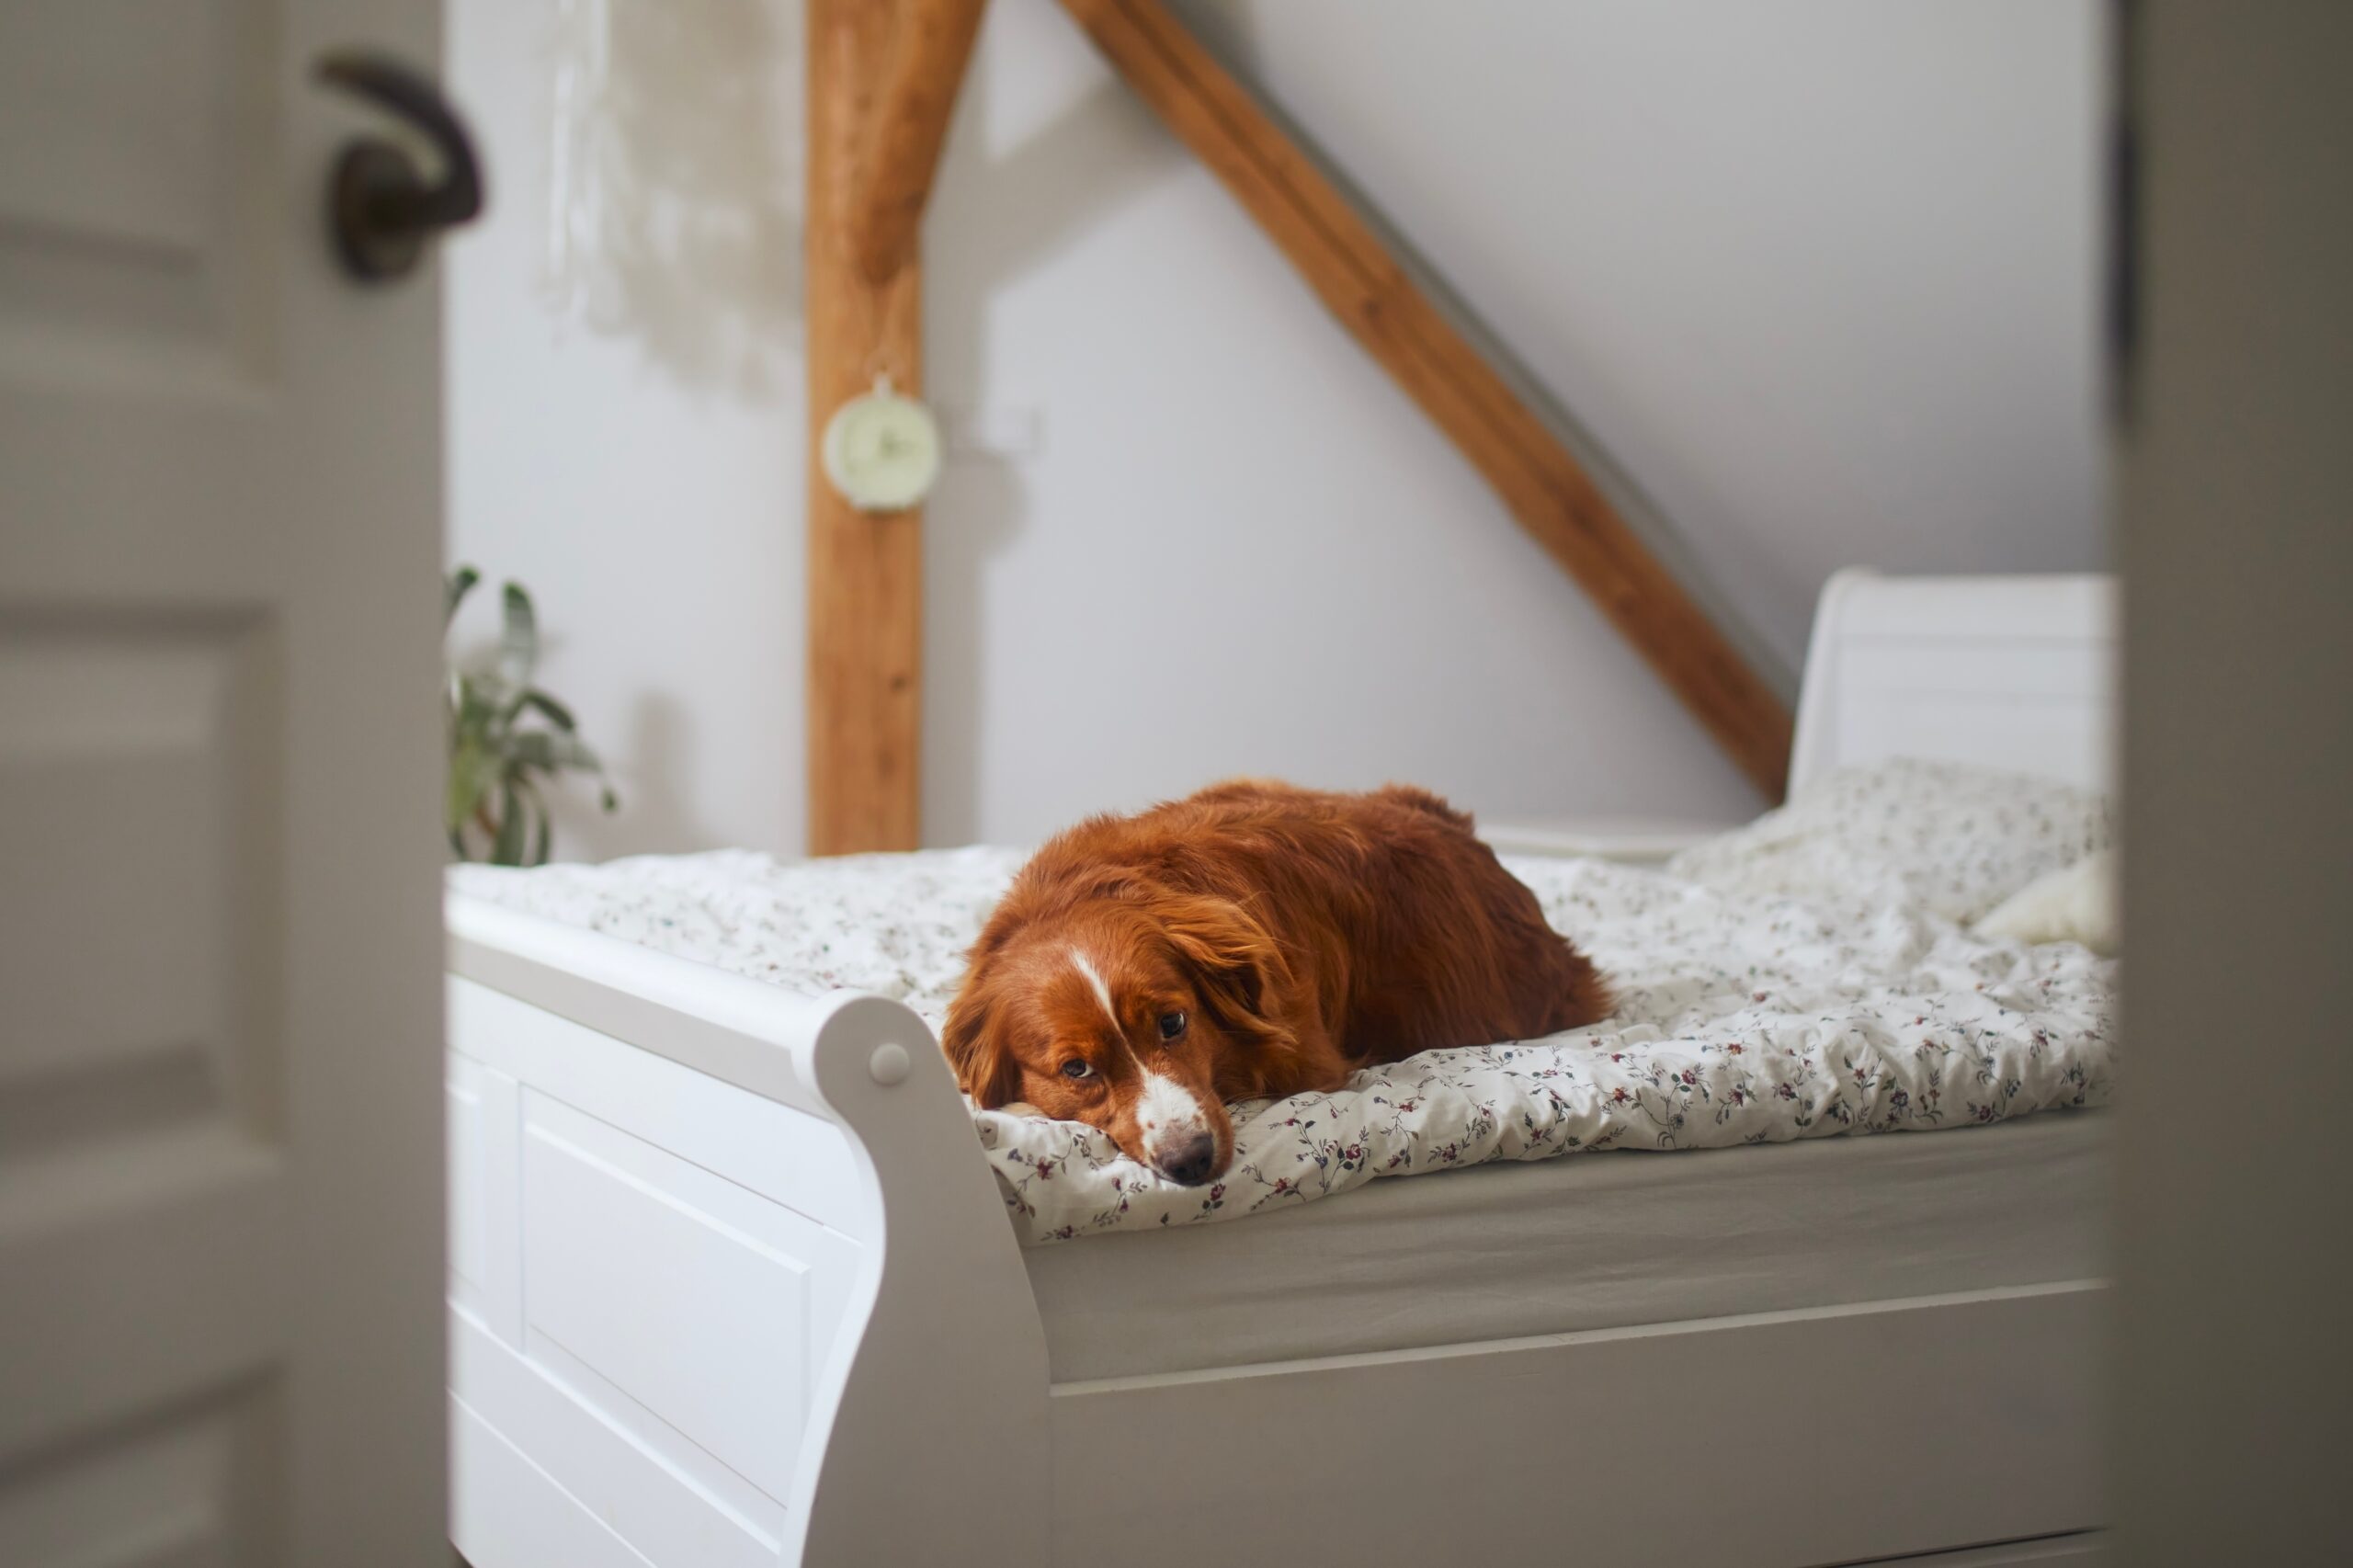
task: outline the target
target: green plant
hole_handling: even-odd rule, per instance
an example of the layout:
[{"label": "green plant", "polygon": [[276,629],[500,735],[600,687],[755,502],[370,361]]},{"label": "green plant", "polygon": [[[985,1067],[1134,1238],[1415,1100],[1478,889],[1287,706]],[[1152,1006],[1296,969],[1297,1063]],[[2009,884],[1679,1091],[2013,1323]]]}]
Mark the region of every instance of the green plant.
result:
[{"label": "green plant", "polygon": [[[502,866],[539,866],[550,857],[551,819],[542,784],[568,771],[595,775],[605,812],[617,810],[618,800],[597,756],[578,736],[574,716],[563,704],[531,683],[539,653],[537,619],[531,598],[517,583],[503,585],[501,633],[494,658],[481,669],[449,665],[446,699],[449,764],[443,817],[451,849],[460,859],[483,858]],[[445,632],[481,575],[472,566],[460,566],[445,579]]]}]

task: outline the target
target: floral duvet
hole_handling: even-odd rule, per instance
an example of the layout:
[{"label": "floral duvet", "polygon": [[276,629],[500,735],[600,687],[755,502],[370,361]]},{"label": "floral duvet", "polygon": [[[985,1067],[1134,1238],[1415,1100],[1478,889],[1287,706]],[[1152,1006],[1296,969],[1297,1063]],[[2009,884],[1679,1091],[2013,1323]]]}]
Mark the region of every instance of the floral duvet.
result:
[{"label": "floral duvet", "polygon": [[[1032,1244],[1108,1231],[1219,1221],[1315,1200],[1374,1180],[1483,1163],[1605,1151],[1670,1151],[1870,1132],[1944,1131],[2033,1112],[2104,1105],[2113,1091],[2115,964],[2070,943],[2034,947],[1972,937],[1966,926],[2016,890],[2109,842],[2109,807],[2101,797],[2056,784],[1942,765],[1901,762],[1828,777],[1790,805],[1650,871],[1595,860],[1510,859],[1506,863],[1617,985],[1621,1009],[1612,1020],[1554,1037],[1438,1050],[1356,1074],[1342,1090],[1235,1107],[1236,1156],[1223,1181],[1200,1188],[1166,1183],[1089,1127],[995,1110],[973,1113],[1017,1232]],[[801,991],[853,987],[903,999],[937,1028],[961,969],[961,954],[1024,857],[1020,850],[975,848],[796,863],[743,850],[518,871],[455,868],[458,890]]]}]

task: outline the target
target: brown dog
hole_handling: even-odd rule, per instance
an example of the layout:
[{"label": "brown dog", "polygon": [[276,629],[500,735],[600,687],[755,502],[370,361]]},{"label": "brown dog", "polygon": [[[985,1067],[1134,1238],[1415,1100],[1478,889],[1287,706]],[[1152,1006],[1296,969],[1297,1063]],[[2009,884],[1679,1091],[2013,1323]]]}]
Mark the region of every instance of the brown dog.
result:
[{"label": "brown dog", "polygon": [[1131,817],[1096,817],[1051,839],[1023,869],[984,928],[947,1020],[943,1045],[964,1089],[984,1109],[1027,1100],[1047,1114],[1103,1128],[1122,1150],[1179,1183],[1200,1184],[1223,1174],[1233,1155],[1233,1130],[1222,1101],[1338,1088],[1351,1070],[1437,1048],[1542,1036],[1606,1017],[1612,999],[1589,961],[1546,925],[1535,898],[1472,833],[1472,820],[1427,791],[1396,785],[1366,795],[1315,792],[1272,781],[1230,781]]}]

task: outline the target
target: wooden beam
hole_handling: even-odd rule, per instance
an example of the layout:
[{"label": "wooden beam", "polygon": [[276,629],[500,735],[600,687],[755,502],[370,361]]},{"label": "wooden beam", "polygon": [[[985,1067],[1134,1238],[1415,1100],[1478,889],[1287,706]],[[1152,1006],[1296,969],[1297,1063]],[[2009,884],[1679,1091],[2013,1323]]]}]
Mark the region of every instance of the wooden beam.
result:
[{"label": "wooden beam", "polygon": [[850,225],[849,247],[867,278],[884,282],[915,254],[916,237],[958,93],[983,13],[985,0],[898,0],[898,20],[881,93],[868,128]]},{"label": "wooden beam", "polygon": [[1345,326],[1485,478],[1519,522],[1589,596],[1767,798],[1779,800],[1785,785],[1792,724],[1790,710],[1641,541],[1561,440],[1414,283],[1345,197],[1158,0],[1061,0],[1133,89],[1228,188]]},{"label": "wooden beam", "polygon": [[807,352],[808,850],[815,855],[915,847],[920,839],[921,511],[861,514],[835,492],[819,460],[824,426],[835,409],[885,375],[908,396],[921,393],[920,267],[912,254],[884,282],[871,281],[851,256],[847,237],[863,147],[892,44],[892,0],[805,0],[807,93],[805,278]]}]

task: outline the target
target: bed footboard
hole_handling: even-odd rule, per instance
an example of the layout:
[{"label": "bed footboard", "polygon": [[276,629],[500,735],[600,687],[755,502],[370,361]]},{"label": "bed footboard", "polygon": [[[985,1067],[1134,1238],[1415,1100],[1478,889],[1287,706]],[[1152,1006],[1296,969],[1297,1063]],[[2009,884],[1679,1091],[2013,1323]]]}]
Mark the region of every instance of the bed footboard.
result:
[{"label": "bed footboard", "polygon": [[1043,1513],[1003,1506],[1019,1478],[1000,1472],[1050,1443],[1047,1359],[1034,1298],[967,1112],[927,1028],[904,1006],[849,994],[815,1000],[460,896],[449,902],[452,1540],[479,1568],[721,1568],[735,1564],[1046,1561],[1050,1546]]}]

